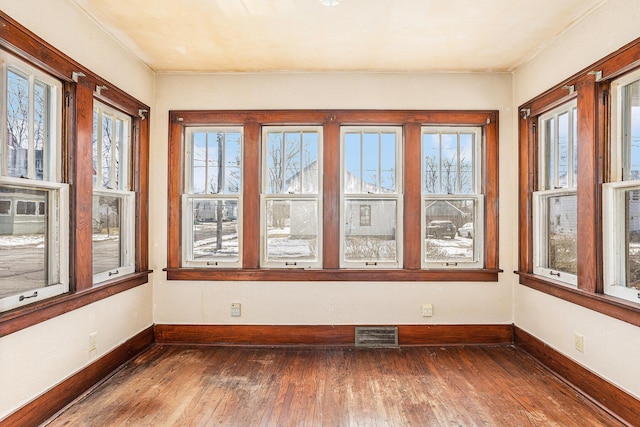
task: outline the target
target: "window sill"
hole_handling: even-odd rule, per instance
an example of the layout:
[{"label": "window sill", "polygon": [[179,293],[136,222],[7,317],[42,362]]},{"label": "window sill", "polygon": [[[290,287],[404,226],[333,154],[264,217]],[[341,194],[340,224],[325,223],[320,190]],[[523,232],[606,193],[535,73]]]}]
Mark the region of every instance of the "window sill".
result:
[{"label": "window sill", "polygon": [[37,324],[111,296],[138,286],[148,282],[148,275],[153,271],[143,271],[124,276],[116,281],[100,284],[89,289],[73,293],[69,293],[30,305],[11,310],[0,314],[0,337],[4,336]]},{"label": "window sill", "polygon": [[222,269],[187,268],[165,268],[168,280],[211,281],[369,281],[373,282],[394,281],[426,281],[469,282],[498,282],[498,274],[503,271],[499,269],[464,269],[454,270],[450,269],[414,270],[403,269],[393,270],[372,269],[368,270],[326,269]]},{"label": "window sill", "polygon": [[565,285],[534,274],[516,271],[520,278],[519,283],[526,286],[544,293],[557,297],[600,313],[640,327],[640,304],[631,302],[607,295],[588,292]]}]

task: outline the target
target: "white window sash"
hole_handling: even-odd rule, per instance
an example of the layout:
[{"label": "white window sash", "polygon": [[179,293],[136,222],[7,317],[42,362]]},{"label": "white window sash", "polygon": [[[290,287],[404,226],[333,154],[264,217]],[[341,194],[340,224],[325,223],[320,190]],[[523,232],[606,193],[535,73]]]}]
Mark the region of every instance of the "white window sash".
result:
[{"label": "white window sash", "polygon": [[640,302],[640,290],[628,288],[626,284],[626,261],[625,192],[629,190],[640,190],[640,181],[636,180],[603,184],[603,268],[604,290],[605,294],[625,299],[634,302]]},{"label": "white window sash", "polygon": [[[343,195],[341,202],[342,209],[340,211],[340,268],[373,269],[397,269],[403,267],[403,238],[404,234],[403,229],[403,195],[399,194],[351,194],[347,195]],[[396,259],[391,261],[371,259],[355,260],[347,260],[345,250],[346,232],[345,225],[346,203],[353,200],[374,201],[396,201],[396,214],[395,241]]]},{"label": "white window sash", "polygon": [[640,80],[640,69],[613,81],[610,86],[611,106],[612,117],[611,118],[611,147],[610,151],[611,173],[611,181],[623,181],[623,169],[625,162],[625,158],[623,136],[624,132],[623,125],[623,114],[625,106],[622,105],[624,87],[636,81]]},{"label": "white window sash", "polygon": [[93,190],[93,196],[100,196],[115,197],[121,199],[122,203],[120,215],[120,234],[119,238],[121,255],[120,266],[103,272],[98,273],[93,275],[93,283],[94,285],[135,272],[135,241],[134,237],[135,233],[135,193],[131,191],[113,190]]},{"label": "white window sash", "polygon": [[[574,130],[573,125],[574,115],[574,111],[577,107],[577,100],[574,99],[541,115],[538,121],[538,132],[540,139],[538,159],[539,159],[538,174],[540,185],[544,185],[548,178],[551,183],[552,188],[541,188],[541,190],[550,190],[559,189],[558,177],[559,157],[559,133],[558,118],[562,115],[568,113],[569,126],[568,143],[567,187],[562,188],[576,188],[577,184],[574,180],[574,158],[578,155],[574,151],[575,141],[578,136],[573,134]],[[555,120],[554,135],[555,146],[549,148],[544,123],[551,118]],[[553,176],[551,177],[546,177],[546,166],[547,150],[553,147],[554,167]]]},{"label": "white window sash", "polygon": [[67,184],[37,181],[8,177],[0,177],[0,185],[6,185],[31,188],[38,190],[46,190],[48,193],[49,215],[47,219],[50,232],[47,237],[49,250],[47,254],[48,277],[58,279],[49,285],[5,297],[0,299],[0,312],[15,308],[68,292],[69,288],[69,266],[68,262],[69,240],[68,226],[69,210],[69,190]]},{"label": "white window sash", "polygon": [[548,223],[548,218],[546,217],[548,198],[555,196],[565,196],[576,195],[575,189],[558,189],[554,190],[540,191],[533,193],[533,254],[534,274],[548,277],[574,287],[577,287],[577,275],[553,269],[543,265],[543,260],[547,259],[547,245],[549,236]]},{"label": "white window sash", "polygon": [[[482,131],[480,127],[465,127],[443,126],[422,126],[421,131],[421,136],[420,145],[423,159],[426,153],[422,153],[423,145],[422,136],[426,134],[432,134],[436,135],[447,134],[473,134],[474,136],[472,153],[473,151],[472,165],[473,169],[472,174],[472,192],[467,194],[473,195],[481,193],[482,173]],[[424,184],[421,177],[421,190],[424,194]],[[460,165],[458,162],[457,167],[457,172],[460,176]],[[427,193],[431,195],[444,194],[439,192]],[[425,171],[421,170],[421,175],[423,178]],[[442,162],[442,157],[440,153],[440,162]],[[423,163],[421,160],[421,169],[423,168]],[[440,152],[443,149],[440,143]]]},{"label": "white window sash", "polygon": [[[403,155],[403,131],[401,127],[395,126],[340,126],[340,144],[341,148],[340,167],[340,267],[348,269],[398,269],[403,267],[403,243],[404,239],[403,226]],[[396,259],[392,261],[369,259],[357,260],[347,260],[345,251],[346,239],[345,219],[346,209],[346,203],[350,200],[396,200],[396,226],[395,230],[396,242]],[[386,133],[395,134],[395,191],[391,193],[369,193],[364,191],[349,193],[345,191],[345,137],[346,133]]]},{"label": "white window sash", "polygon": [[28,159],[29,178],[34,178],[35,173],[34,132],[33,110],[34,86],[36,81],[43,83],[49,87],[49,101],[47,108],[49,128],[45,132],[48,136],[49,147],[45,143],[43,155],[44,168],[43,181],[60,182],[62,175],[60,161],[62,150],[61,145],[57,142],[61,140],[62,130],[60,125],[62,106],[62,84],[57,80],[44,73],[38,69],[7,53],[0,50],[1,75],[0,92],[3,102],[0,102],[0,142],[1,146],[0,151],[0,175],[7,176],[7,166],[8,150],[6,138],[7,134],[7,121],[8,108],[6,100],[8,91],[7,85],[8,69],[28,79],[29,83],[29,146]]},{"label": "white window sash", "polygon": [[[484,264],[484,195],[432,195],[426,194],[422,196],[421,209],[421,267],[424,269],[440,269],[444,268],[449,269],[483,268]],[[426,218],[425,205],[427,200],[443,200],[447,201],[454,200],[467,200],[470,199],[475,200],[474,213],[472,247],[473,255],[471,260],[428,261],[425,256],[426,246],[425,237],[427,223]]]},{"label": "white window sash", "polygon": [[[242,205],[242,198],[238,195],[216,195],[194,194],[183,194],[182,199],[182,244],[183,248],[182,257],[182,265],[185,267],[222,268],[238,268],[242,267],[242,235],[243,212]],[[210,258],[202,260],[194,260],[192,256],[193,254],[193,199],[224,200],[235,200],[237,204],[238,215],[237,220],[238,248],[238,255],[237,260],[227,260],[220,258]]]},{"label": "white window sash", "polygon": [[[261,195],[261,218],[260,222],[261,244],[260,252],[261,267],[270,268],[310,269],[315,269],[322,268],[322,239],[323,235],[322,222],[322,198],[317,195],[300,194],[292,195],[285,195],[276,194],[264,195]],[[316,228],[317,232],[317,237],[316,260],[301,260],[293,258],[287,259],[286,258],[270,259],[267,252],[268,247],[267,224],[267,205],[270,200],[287,201],[307,201],[316,202],[317,206]]]}]

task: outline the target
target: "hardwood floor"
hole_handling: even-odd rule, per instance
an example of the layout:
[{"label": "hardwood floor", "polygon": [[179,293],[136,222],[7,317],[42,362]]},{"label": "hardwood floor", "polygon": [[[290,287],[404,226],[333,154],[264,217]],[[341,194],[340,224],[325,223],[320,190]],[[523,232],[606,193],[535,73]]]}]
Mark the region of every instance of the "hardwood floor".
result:
[{"label": "hardwood floor", "polygon": [[184,426],[434,426],[616,426],[620,423],[562,382],[516,348],[506,346],[486,347],[406,347],[398,349],[220,347],[157,345],[137,358],[49,422],[48,426],[111,426],[115,425]]}]

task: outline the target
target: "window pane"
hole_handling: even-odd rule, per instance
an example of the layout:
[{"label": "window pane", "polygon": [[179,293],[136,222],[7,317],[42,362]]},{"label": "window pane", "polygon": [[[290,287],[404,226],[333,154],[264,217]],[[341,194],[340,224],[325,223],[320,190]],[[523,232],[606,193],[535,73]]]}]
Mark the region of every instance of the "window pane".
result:
[{"label": "window pane", "polygon": [[207,134],[206,132],[194,132],[192,138],[192,186],[191,193],[196,194],[205,194],[207,186],[207,157],[208,153]]},{"label": "window pane", "polygon": [[7,75],[7,175],[14,177],[28,177],[29,124],[29,82],[27,78],[20,75],[9,69]]},{"label": "window pane", "polygon": [[547,197],[547,222],[546,226],[548,231],[547,252],[547,256],[546,263],[543,267],[572,274],[577,274],[577,247],[576,243],[577,229],[577,199],[576,195],[563,195],[557,196]]},{"label": "window pane", "polygon": [[[344,243],[345,261],[397,261],[396,240],[397,214],[397,200],[355,199],[347,199],[345,203],[344,228],[345,232]],[[370,225],[360,226],[361,210],[362,205],[370,206]]]},{"label": "window pane", "polygon": [[191,188],[189,192],[193,194],[239,194],[241,185],[241,133],[232,131],[228,132],[222,130],[218,131],[196,131],[192,133],[191,150]]},{"label": "window pane", "polygon": [[570,128],[569,113],[566,112],[559,115],[557,120],[558,124],[558,137],[557,141],[558,145],[558,156],[557,160],[558,166],[558,176],[557,174],[558,187],[565,188],[569,187],[569,166],[574,163],[570,159],[569,143],[570,133]]},{"label": "window pane", "polygon": [[306,194],[313,194],[318,193],[319,183],[318,167],[319,155],[319,137],[317,132],[304,132],[303,135],[302,162],[302,187],[299,192]]},{"label": "window pane", "polygon": [[424,256],[426,262],[471,262],[475,261],[474,251],[476,199],[435,200],[428,198],[425,202],[425,221],[426,227],[424,232],[425,242],[425,251]]},{"label": "window pane", "polygon": [[423,175],[423,192],[430,194],[441,193],[440,180],[440,134],[426,133],[422,135]]},{"label": "window pane", "polygon": [[122,203],[122,198],[114,196],[93,196],[93,228],[92,243],[93,274],[96,274],[116,269],[122,265],[121,240],[121,233],[122,225],[121,221]]},{"label": "window pane", "polygon": [[556,175],[555,170],[556,170],[555,163],[556,159],[555,150],[556,145],[555,140],[555,118],[550,118],[544,122],[545,142],[545,155],[544,159],[545,169],[545,185],[544,189],[553,189],[556,187],[556,183],[555,179]]},{"label": "window pane", "polygon": [[318,200],[268,200],[266,204],[266,231],[267,235],[266,248],[266,261],[290,260],[311,261],[317,260],[318,220]]},{"label": "window pane", "polygon": [[396,133],[390,132],[366,131],[368,132],[347,132],[344,136],[344,164],[345,170],[343,175],[345,193],[358,194],[396,193],[397,187],[396,154],[397,140]]},{"label": "window pane", "polygon": [[48,268],[48,244],[47,215],[35,215],[36,206],[41,203],[47,207],[48,191],[0,186],[0,192],[4,206],[19,205],[23,214],[18,214],[17,208],[15,214],[8,208],[0,217],[0,297],[18,294],[50,284],[47,272]]},{"label": "window pane", "polygon": [[392,193],[396,192],[396,135],[392,133],[381,133],[380,152],[380,174],[381,178],[380,183],[380,192],[385,193]]},{"label": "window pane", "polygon": [[102,150],[101,154],[102,174],[102,188],[115,188],[112,183],[111,175],[112,171],[112,160],[114,145],[114,130],[113,119],[106,115],[102,115]]},{"label": "window pane", "polygon": [[48,96],[49,90],[48,86],[37,81],[34,86],[34,128],[35,180],[43,180],[44,176],[44,152],[48,139],[48,107],[49,103]]},{"label": "window pane", "polygon": [[624,180],[635,180],[640,179],[640,79],[624,87],[623,92],[623,141],[626,159],[624,161]]},{"label": "window pane", "polygon": [[474,186],[473,178],[474,151],[473,153],[474,140],[475,134],[459,134],[460,154],[459,164],[460,174],[459,193],[464,194],[472,194]]},{"label": "window pane", "polygon": [[225,150],[225,187],[224,185],[225,194],[237,194],[240,192],[241,174],[241,134],[238,132],[227,132],[226,134],[224,150]]},{"label": "window pane", "polygon": [[266,190],[267,194],[314,194],[318,192],[318,133],[314,131],[268,131],[267,136],[267,146],[266,161],[267,165]]},{"label": "window pane", "polygon": [[422,132],[422,186],[424,194],[476,194],[475,171],[475,154],[476,136],[473,131],[466,132],[458,131],[454,128],[448,128],[442,132],[434,131],[433,128]]},{"label": "window pane", "polygon": [[626,275],[625,286],[629,288],[640,289],[640,190],[630,190],[625,193],[625,247]]},{"label": "window pane", "polygon": [[238,202],[234,199],[192,199],[193,228],[191,232],[192,236],[192,253],[190,258],[195,261],[233,261],[239,259],[238,218]]},{"label": "window pane", "polygon": [[344,189],[345,193],[361,193],[363,189],[362,163],[361,144],[361,137],[360,133],[354,133],[350,132],[345,134],[344,139],[344,148],[345,152],[344,157],[345,168],[344,179]]}]

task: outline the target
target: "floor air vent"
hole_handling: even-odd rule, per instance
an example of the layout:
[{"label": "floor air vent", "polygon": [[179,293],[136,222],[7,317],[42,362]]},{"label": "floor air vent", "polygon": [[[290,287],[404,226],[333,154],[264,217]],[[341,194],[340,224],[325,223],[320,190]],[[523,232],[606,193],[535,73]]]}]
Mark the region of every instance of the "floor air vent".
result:
[{"label": "floor air vent", "polygon": [[398,327],[355,327],[355,347],[398,347]]}]

